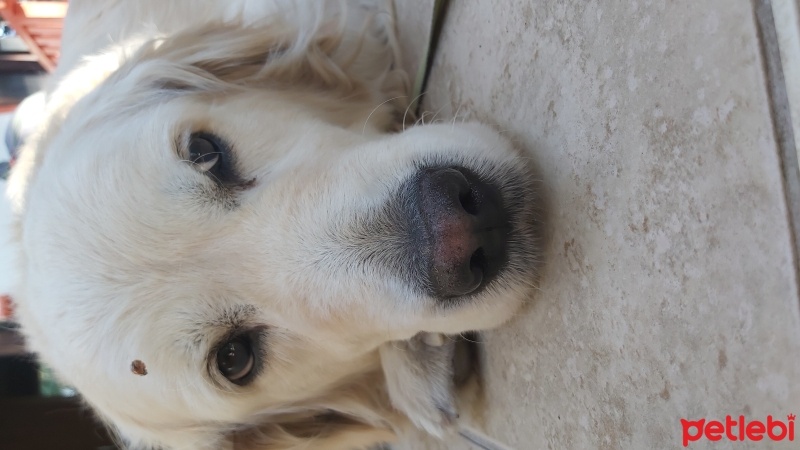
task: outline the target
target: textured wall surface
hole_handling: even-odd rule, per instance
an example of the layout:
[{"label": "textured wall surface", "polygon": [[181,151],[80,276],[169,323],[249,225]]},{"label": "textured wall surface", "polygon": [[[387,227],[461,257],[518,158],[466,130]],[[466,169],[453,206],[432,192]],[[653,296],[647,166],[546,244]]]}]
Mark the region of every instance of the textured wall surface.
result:
[{"label": "textured wall surface", "polygon": [[[724,419],[728,415],[764,420],[769,414],[785,420],[788,413],[800,414],[800,299],[785,197],[752,6],[745,0],[537,1],[516,0],[505,2],[452,2],[426,98],[429,120],[478,119],[492,123],[529,151],[541,170],[541,186],[548,203],[546,261],[540,290],[523,313],[505,328],[486,335],[485,397],[463,411],[475,425],[517,449],[647,449],[682,448],[680,418]],[[797,448],[800,436],[793,442],[695,442],[688,448]],[[404,448],[472,448],[456,440],[445,444],[409,442]]]}]

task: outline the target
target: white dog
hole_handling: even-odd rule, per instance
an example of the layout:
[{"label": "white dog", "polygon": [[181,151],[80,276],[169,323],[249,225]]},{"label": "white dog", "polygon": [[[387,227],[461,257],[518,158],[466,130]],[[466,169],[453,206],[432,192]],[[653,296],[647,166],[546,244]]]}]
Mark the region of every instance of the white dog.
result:
[{"label": "white dog", "polygon": [[8,187],[16,211],[23,277],[13,299],[30,347],[85,399],[130,448],[207,449],[353,449],[389,441],[411,424],[440,436],[451,432],[456,421],[451,382],[452,344],[439,345],[430,336],[493,328],[507,321],[530,293],[536,270],[536,210],[529,166],[507,140],[480,124],[439,124],[400,130],[408,102],[407,75],[399,69],[392,10],[389,1],[305,2],[250,0],[76,0],[70,3],[60,65],[48,94],[45,124],[24,146]]}]

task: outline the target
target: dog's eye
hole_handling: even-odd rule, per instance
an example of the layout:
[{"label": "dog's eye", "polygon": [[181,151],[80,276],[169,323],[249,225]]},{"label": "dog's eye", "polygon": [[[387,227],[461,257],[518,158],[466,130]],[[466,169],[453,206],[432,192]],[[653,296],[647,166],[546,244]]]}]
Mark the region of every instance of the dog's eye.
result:
[{"label": "dog's eye", "polygon": [[216,140],[204,134],[191,136],[188,148],[189,155],[189,159],[200,172],[207,172],[213,169],[220,161],[223,154],[219,144]]},{"label": "dog's eye", "polygon": [[234,188],[248,188],[254,184],[254,179],[243,179],[236,166],[235,156],[232,148],[224,139],[217,135],[209,132],[200,131],[190,134],[184,144],[179,142],[180,147],[178,151],[179,156],[184,162],[188,162],[193,169],[205,175],[219,187],[227,189]]},{"label": "dog's eye", "polygon": [[255,356],[253,352],[251,343],[248,339],[241,337],[237,337],[223,345],[217,352],[217,366],[221,374],[234,383],[241,384],[244,379],[253,371],[255,364]]}]

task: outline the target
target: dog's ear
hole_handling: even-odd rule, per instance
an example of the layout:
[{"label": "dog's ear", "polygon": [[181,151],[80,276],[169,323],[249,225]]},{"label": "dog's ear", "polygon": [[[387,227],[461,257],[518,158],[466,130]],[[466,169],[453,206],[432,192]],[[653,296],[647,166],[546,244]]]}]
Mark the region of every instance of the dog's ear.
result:
[{"label": "dog's ear", "polygon": [[399,412],[389,407],[385,392],[377,387],[385,385],[381,371],[373,371],[354,379],[348,384],[337,388],[325,395],[293,407],[285,407],[280,411],[264,411],[263,420],[235,429],[227,435],[227,448],[234,450],[286,450],[290,449],[333,450],[374,449],[375,445],[395,441],[397,430],[408,425],[407,419]]},{"label": "dog's ear", "polygon": [[207,428],[203,426],[155,430],[127,424],[123,430],[118,420],[113,426],[109,421],[109,430],[121,448],[140,449],[163,448],[190,448],[200,450],[358,450],[374,450],[374,446],[396,440],[396,433],[386,426],[366,423],[331,411],[308,411],[289,414],[271,415],[262,423],[252,424],[244,424],[223,430],[212,426]]},{"label": "dog's ear", "polygon": [[332,414],[325,414],[298,421],[279,424],[264,424],[237,431],[230,435],[226,447],[231,450],[284,450],[295,449],[318,450],[348,450],[371,449],[377,444],[394,441],[395,435],[389,430],[355,422]]},{"label": "dog's ear", "polygon": [[212,23],[173,35],[168,38],[147,43],[128,63],[131,68],[129,73],[122,68],[119,76],[126,77],[132,75],[139,79],[140,85],[176,91],[214,91],[229,90],[237,87],[267,86],[295,86],[348,89],[352,87],[352,80],[331,57],[341,41],[341,33],[332,26],[319,25],[314,31],[301,33],[296,26],[289,26],[278,20],[258,27],[232,24]]},{"label": "dog's ear", "polygon": [[375,25],[368,20],[354,29],[355,25],[334,17],[326,19],[307,19],[308,24],[301,26],[278,19],[245,26],[234,23],[210,23],[205,26],[191,28],[163,39],[144,44],[118,72],[117,77],[135,77],[140,85],[150,89],[154,86],[169,91],[217,91],[234,89],[238,87],[271,87],[281,89],[293,89],[335,91],[342,96],[350,96],[365,88],[364,84],[369,83],[389,72],[399,56],[389,49],[374,32]]},{"label": "dog's ear", "polygon": [[[161,39],[147,42],[114,74],[115,78],[134,80],[148,101],[153,100],[152,94],[158,92],[164,95],[183,92],[223,92],[243,88],[266,88],[294,92],[300,101],[312,100],[314,110],[333,111],[359,118],[364,109],[369,116],[380,104],[389,113],[404,113],[408,104],[409,83],[407,73],[403,70],[391,1],[353,2],[321,2],[307,11],[293,11],[246,25],[234,23],[209,23],[204,26],[195,26]],[[379,120],[374,119],[380,129],[388,129],[391,125],[382,123],[394,118]]]}]

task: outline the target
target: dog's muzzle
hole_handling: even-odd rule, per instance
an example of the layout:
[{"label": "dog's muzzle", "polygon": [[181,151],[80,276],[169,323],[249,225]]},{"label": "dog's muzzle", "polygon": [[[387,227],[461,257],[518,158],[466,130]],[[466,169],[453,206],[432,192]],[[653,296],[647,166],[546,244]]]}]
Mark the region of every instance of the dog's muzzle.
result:
[{"label": "dog's muzzle", "polygon": [[493,280],[508,262],[509,219],[499,187],[483,180],[473,172],[461,167],[423,168],[412,183],[411,192],[413,208],[411,215],[413,241],[422,263],[426,266],[427,287],[436,298],[448,299],[478,292]]}]

